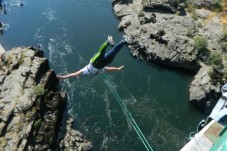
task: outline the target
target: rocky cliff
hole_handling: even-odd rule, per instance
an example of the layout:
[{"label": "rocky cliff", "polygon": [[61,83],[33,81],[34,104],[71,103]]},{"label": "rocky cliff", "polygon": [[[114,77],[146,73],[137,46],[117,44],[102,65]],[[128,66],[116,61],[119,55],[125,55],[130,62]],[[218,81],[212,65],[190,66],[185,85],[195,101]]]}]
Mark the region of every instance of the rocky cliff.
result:
[{"label": "rocky cliff", "polygon": [[225,2],[221,3],[221,1],[193,0],[125,0],[114,0],[113,3],[114,12],[120,18],[119,29],[124,31],[132,40],[132,42],[129,46],[131,53],[134,57],[170,67],[183,68],[196,73],[195,77],[190,86],[190,101],[194,102],[199,108],[206,112],[210,108],[213,101],[217,101],[220,95],[220,88],[226,81],[226,72],[225,68],[227,65],[225,55],[227,48],[227,30],[225,22],[227,13],[225,8],[226,6]]},{"label": "rocky cliff", "polygon": [[50,69],[47,58],[43,58],[43,52],[33,47],[20,47],[11,50],[1,55],[0,70],[0,150],[12,151],[17,150],[66,150],[70,149],[79,150],[90,150],[92,147],[91,143],[87,141],[82,134],[72,129],[71,124],[64,126],[66,122],[63,120],[64,110],[66,103],[66,94],[58,91],[58,79],[57,79],[54,71]]}]

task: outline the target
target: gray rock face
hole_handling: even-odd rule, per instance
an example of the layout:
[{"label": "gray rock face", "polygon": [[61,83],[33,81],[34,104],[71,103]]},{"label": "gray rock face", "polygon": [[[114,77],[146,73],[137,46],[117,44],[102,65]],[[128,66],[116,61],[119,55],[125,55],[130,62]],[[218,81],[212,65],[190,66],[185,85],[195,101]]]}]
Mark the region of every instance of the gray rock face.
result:
[{"label": "gray rock face", "polygon": [[218,100],[221,95],[220,91],[220,87],[223,86],[219,83],[216,83],[215,87],[212,82],[211,78],[209,74],[209,71],[212,70],[211,67],[204,65],[202,65],[202,66],[195,77],[190,86],[189,93],[190,91],[190,100],[194,103],[195,103],[198,108],[206,113],[209,113],[212,109],[212,105],[214,102],[214,100]]},{"label": "gray rock face", "polygon": [[67,122],[66,134],[65,135],[64,139],[61,140],[60,146],[60,150],[68,150],[66,151],[70,150],[83,151],[91,151],[93,147],[91,142],[87,141],[85,138],[79,131],[72,129],[73,121],[73,119],[69,119]]},{"label": "gray rock face", "polygon": [[[216,83],[210,82],[205,83],[201,86],[200,80],[204,81],[200,75],[201,59],[205,62],[208,58],[202,55],[195,48],[195,42],[193,37],[198,36],[206,38],[208,42],[208,46],[207,47],[211,52],[224,54],[220,44],[224,37],[223,30],[225,27],[222,25],[220,20],[221,16],[217,15],[214,16],[210,10],[200,9],[196,9],[196,7],[203,6],[213,6],[218,5],[213,1],[205,0],[189,1],[190,3],[195,5],[194,14],[198,19],[193,18],[193,14],[188,13],[184,11],[185,6],[184,3],[180,3],[176,0],[135,0],[131,3],[127,3],[121,4],[115,1],[113,7],[115,14],[119,17],[120,21],[118,28],[126,33],[125,34],[132,38],[132,42],[129,46],[132,56],[162,65],[183,68],[188,69],[199,74],[194,77],[196,78],[192,83],[190,89],[190,100],[193,102],[198,102],[199,106],[207,106],[205,104],[210,102],[211,98],[216,99],[220,91],[220,85],[224,83],[225,80],[221,80]],[[204,71],[207,72],[206,79],[211,78],[207,70]],[[210,81],[214,81],[213,77]]]},{"label": "gray rock face", "polygon": [[175,12],[177,7],[177,3],[176,0],[143,0],[142,3],[145,9],[159,9],[164,10],[171,13]]},{"label": "gray rock face", "polygon": [[3,54],[4,59],[0,64],[0,150],[8,150],[12,151],[17,150],[55,150],[59,148],[58,140],[60,136],[58,134],[62,121],[63,114],[66,103],[64,93],[58,91],[57,87],[59,82],[53,70],[49,68],[48,60],[44,58],[42,52],[37,50],[32,47],[19,47],[21,48],[16,48]]},{"label": "gray rock face", "polygon": [[219,4],[221,3],[221,0],[215,0],[217,1],[211,0],[189,0],[189,2],[194,4],[196,7],[200,8],[204,7],[205,8],[211,9],[211,10],[215,9],[218,5]]},{"label": "gray rock face", "polygon": [[[123,30],[125,33],[133,38],[133,43],[129,47],[134,57],[143,58],[149,61],[170,66],[186,68],[191,70],[195,70],[199,68],[196,58],[197,53],[194,49],[193,43],[194,41],[186,35],[190,32],[195,33],[196,25],[193,20],[190,16],[179,16],[175,14],[164,13],[159,11],[147,12],[142,11],[143,6],[142,1],[138,0],[132,4],[126,5],[121,5],[117,4],[114,6],[114,10],[117,16],[121,18],[119,25],[119,29]],[[175,2],[169,0],[167,4],[161,1],[153,1],[149,1],[150,3],[148,4],[156,5],[157,3],[160,5],[168,5],[173,6],[170,4]],[[147,1],[143,3],[148,3]]]},{"label": "gray rock face", "polygon": [[[21,150],[42,149],[49,149],[54,141],[54,136],[55,132],[58,128],[57,121],[62,113],[59,113],[59,109],[64,102],[64,100],[60,93],[56,92],[56,88],[58,81],[53,70],[50,70],[47,59],[42,58],[42,53],[36,51],[31,47],[23,48],[16,48],[4,54],[5,62],[1,62],[0,75],[1,83],[0,92],[0,107],[1,105],[0,114],[0,133],[1,131],[0,140],[0,150],[17,150],[18,148]],[[52,110],[48,109],[45,103],[47,102],[55,105]],[[52,94],[52,96],[45,98],[48,94]]]}]

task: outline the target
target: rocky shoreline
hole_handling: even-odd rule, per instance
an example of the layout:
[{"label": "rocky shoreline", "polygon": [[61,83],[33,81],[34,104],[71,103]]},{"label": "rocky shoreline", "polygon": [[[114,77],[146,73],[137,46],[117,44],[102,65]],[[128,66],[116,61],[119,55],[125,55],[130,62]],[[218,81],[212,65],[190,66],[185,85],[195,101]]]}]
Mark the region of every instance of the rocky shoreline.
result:
[{"label": "rocky shoreline", "polygon": [[59,81],[56,77],[55,73],[49,66],[48,60],[43,56],[43,52],[36,48],[32,47],[18,47],[1,54],[0,71],[0,150],[11,150],[9,151],[18,150],[65,150],[88,151],[92,149],[92,145],[91,142],[87,141],[81,133],[72,128],[73,119],[69,119],[66,123],[65,107],[67,103],[67,97],[65,92],[59,92]]},{"label": "rocky shoreline", "polygon": [[169,67],[173,67],[180,70],[185,69],[195,74],[195,76],[189,87],[190,98],[190,102],[194,103],[201,111],[208,113],[220,96],[220,87],[226,82],[227,64],[225,56],[227,47],[227,32],[226,19],[227,11],[225,2],[222,4],[214,1],[200,0],[195,1],[191,0],[186,1],[182,0],[178,1],[168,0],[114,0],[112,4],[114,12],[118,17],[120,21],[118,28],[128,35],[133,40],[129,47],[133,57]]}]

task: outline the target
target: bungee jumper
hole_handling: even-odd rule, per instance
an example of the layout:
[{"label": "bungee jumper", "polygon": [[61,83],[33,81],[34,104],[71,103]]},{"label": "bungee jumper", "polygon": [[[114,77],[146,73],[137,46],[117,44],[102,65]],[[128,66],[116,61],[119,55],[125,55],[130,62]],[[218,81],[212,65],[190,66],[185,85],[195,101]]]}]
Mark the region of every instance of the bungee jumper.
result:
[{"label": "bungee jumper", "polygon": [[[114,43],[112,36],[108,36],[107,40],[101,45],[98,52],[90,59],[90,63],[83,68],[76,72],[68,74],[69,75],[60,76],[62,75],[56,76],[60,79],[70,78],[73,77],[81,75],[81,74],[86,75],[95,75],[99,73],[103,73],[105,71],[116,71],[120,70],[125,66],[117,67],[107,67],[113,60],[116,55],[121,49],[124,45],[131,43],[131,39],[130,39],[125,35],[124,34],[123,39],[124,40],[119,41],[115,46]],[[106,80],[108,86],[115,97],[117,102],[118,102],[127,118],[127,119],[136,132],[143,144],[147,150],[148,151],[153,151],[149,143],[139,127],[134,119],[117,92],[114,87],[111,83],[107,76],[105,76],[105,80]],[[114,46],[111,50],[106,53],[106,49],[109,45]]]},{"label": "bungee jumper", "polygon": [[[100,47],[97,53],[90,59],[90,63],[83,68],[75,72],[65,75],[58,75],[57,78],[62,79],[70,78],[78,76],[82,74],[83,75],[97,75],[98,73],[102,73],[106,71],[117,71],[121,70],[124,66],[125,65],[118,67],[111,67],[106,65],[108,65],[112,62],[117,53],[120,51],[123,46],[128,44],[130,41],[130,39],[125,35],[123,35],[123,39],[120,41],[115,45],[115,43],[112,36],[109,35],[107,39]],[[107,52],[106,53],[106,49],[108,46],[112,46],[113,48]]]}]

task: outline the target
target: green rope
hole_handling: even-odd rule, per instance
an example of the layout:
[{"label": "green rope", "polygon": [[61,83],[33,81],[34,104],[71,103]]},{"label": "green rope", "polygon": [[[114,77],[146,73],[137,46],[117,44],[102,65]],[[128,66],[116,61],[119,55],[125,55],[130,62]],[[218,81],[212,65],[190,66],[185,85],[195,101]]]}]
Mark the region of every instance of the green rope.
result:
[{"label": "green rope", "polygon": [[124,113],[130,122],[132,126],[136,132],[143,144],[147,150],[148,151],[153,151],[153,150],[145,137],[140,129],[132,116],[124,104],[122,100],[115,89],[112,85],[107,75],[103,74],[105,79],[106,79],[107,86],[108,86],[118,102],[124,112]]}]

